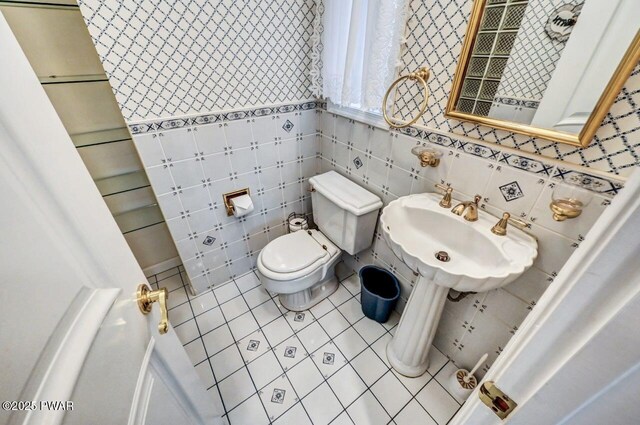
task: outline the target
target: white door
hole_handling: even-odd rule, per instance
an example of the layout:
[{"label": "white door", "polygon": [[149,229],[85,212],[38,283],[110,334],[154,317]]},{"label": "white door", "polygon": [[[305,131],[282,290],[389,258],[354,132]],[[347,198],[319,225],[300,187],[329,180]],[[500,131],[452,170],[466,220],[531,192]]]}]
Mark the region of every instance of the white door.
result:
[{"label": "white door", "polygon": [[158,333],[158,303],[154,303],[152,315],[142,315],[136,304],[136,287],[146,280],[22,51],[4,19],[0,13],[0,51],[3,57],[0,72],[0,271],[0,401],[4,402],[0,411],[0,424],[217,424],[222,422],[215,412],[213,398],[207,393],[171,327],[164,336]]}]

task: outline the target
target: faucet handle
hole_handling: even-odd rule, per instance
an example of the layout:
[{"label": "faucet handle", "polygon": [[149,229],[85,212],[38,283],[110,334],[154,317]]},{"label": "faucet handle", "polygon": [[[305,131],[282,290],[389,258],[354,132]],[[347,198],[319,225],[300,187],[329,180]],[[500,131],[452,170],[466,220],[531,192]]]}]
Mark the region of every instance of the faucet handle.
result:
[{"label": "faucet handle", "polygon": [[474,198],[474,204],[475,202],[476,206],[478,206],[480,201],[482,200],[482,196],[478,194],[476,194]]},{"label": "faucet handle", "polygon": [[444,192],[445,192],[443,197],[439,203],[439,205],[443,208],[450,208],[451,206],[452,194],[453,188],[449,186],[447,186],[440,184],[435,184],[435,187],[440,190]]},{"label": "faucet handle", "polygon": [[507,225],[510,224],[520,229],[528,228],[528,224],[524,221],[517,218],[511,217],[511,214],[507,212],[504,212],[502,218],[490,229],[493,233],[499,236],[505,236],[507,233]]}]

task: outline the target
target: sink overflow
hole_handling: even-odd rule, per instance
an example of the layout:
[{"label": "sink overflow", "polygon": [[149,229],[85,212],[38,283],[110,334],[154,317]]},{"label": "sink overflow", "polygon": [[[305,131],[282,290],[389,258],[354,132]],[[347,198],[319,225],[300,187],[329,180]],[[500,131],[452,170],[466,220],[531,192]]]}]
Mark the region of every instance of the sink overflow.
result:
[{"label": "sink overflow", "polygon": [[451,259],[450,258],[449,254],[445,251],[437,251],[435,255],[436,259],[443,262],[447,262]]}]

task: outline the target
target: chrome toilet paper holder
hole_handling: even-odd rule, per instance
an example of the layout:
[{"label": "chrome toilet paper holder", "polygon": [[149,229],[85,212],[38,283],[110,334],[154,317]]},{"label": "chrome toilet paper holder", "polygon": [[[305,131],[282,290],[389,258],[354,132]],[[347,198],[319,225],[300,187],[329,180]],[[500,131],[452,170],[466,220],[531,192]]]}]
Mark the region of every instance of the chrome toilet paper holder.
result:
[{"label": "chrome toilet paper holder", "polygon": [[223,194],[223,200],[226,210],[228,216],[234,216],[234,207],[232,203],[231,204],[231,199],[241,196],[246,195],[250,195],[250,192],[249,188],[246,188]]}]

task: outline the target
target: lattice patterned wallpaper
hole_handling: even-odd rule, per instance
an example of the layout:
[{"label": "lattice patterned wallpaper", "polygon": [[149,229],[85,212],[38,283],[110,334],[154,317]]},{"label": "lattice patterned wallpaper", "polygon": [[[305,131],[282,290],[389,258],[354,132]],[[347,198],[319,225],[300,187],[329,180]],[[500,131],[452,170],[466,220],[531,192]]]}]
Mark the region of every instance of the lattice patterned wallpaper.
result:
[{"label": "lattice patterned wallpaper", "polygon": [[313,0],[236,1],[224,0],[106,0],[79,0],[80,7],[125,118],[129,122],[152,119],[173,117],[219,110],[244,108],[249,106],[311,99],[309,73],[310,37],[313,19]]},{"label": "lattice patterned wallpaper", "polygon": [[[408,44],[402,56],[403,66],[400,71],[404,74],[426,64],[433,70],[430,85],[431,94],[430,107],[421,121],[422,125],[487,141],[602,171],[627,176],[640,164],[640,65],[636,68],[619,95],[590,146],[584,149],[515,134],[483,126],[446,119],[444,113],[468,21],[472,4],[471,0],[411,0],[411,15],[408,25]],[[407,117],[415,111],[422,99],[415,86],[405,86],[399,105],[401,114]]]},{"label": "lattice patterned wallpaper", "polygon": [[526,8],[523,19],[497,91],[497,96],[502,96],[522,99],[541,100],[567,42],[555,41],[546,34],[545,28],[548,18],[558,7],[566,4],[581,5],[585,0],[570,2],[564,0],[530,0]]},{"label": "lattice patterned wallpaper", "polygon": [[[310,57],[310,39],[313,24],[314,0],[237,1],[223,0],[158,0],[114,1],[80,0],[81,9],[109,77],[126,120],[131,122],[242,108],[255,105],[297,101],[311,97],[309,73]],[[532,138],[486,127],[444,119],[444,112],[472,4],[471,0],[412,0],[408,32],[408,48],[403,55],[403,74],[426,64],[432,68],[430,107],[421,123],[429,127],[460,134],[606,172],[627,176],[640,160],[640,66],[628,81],[589,148],[583,149]],[[408,89],[403,99],[401,112],[412,113],[417,106]]]}]

